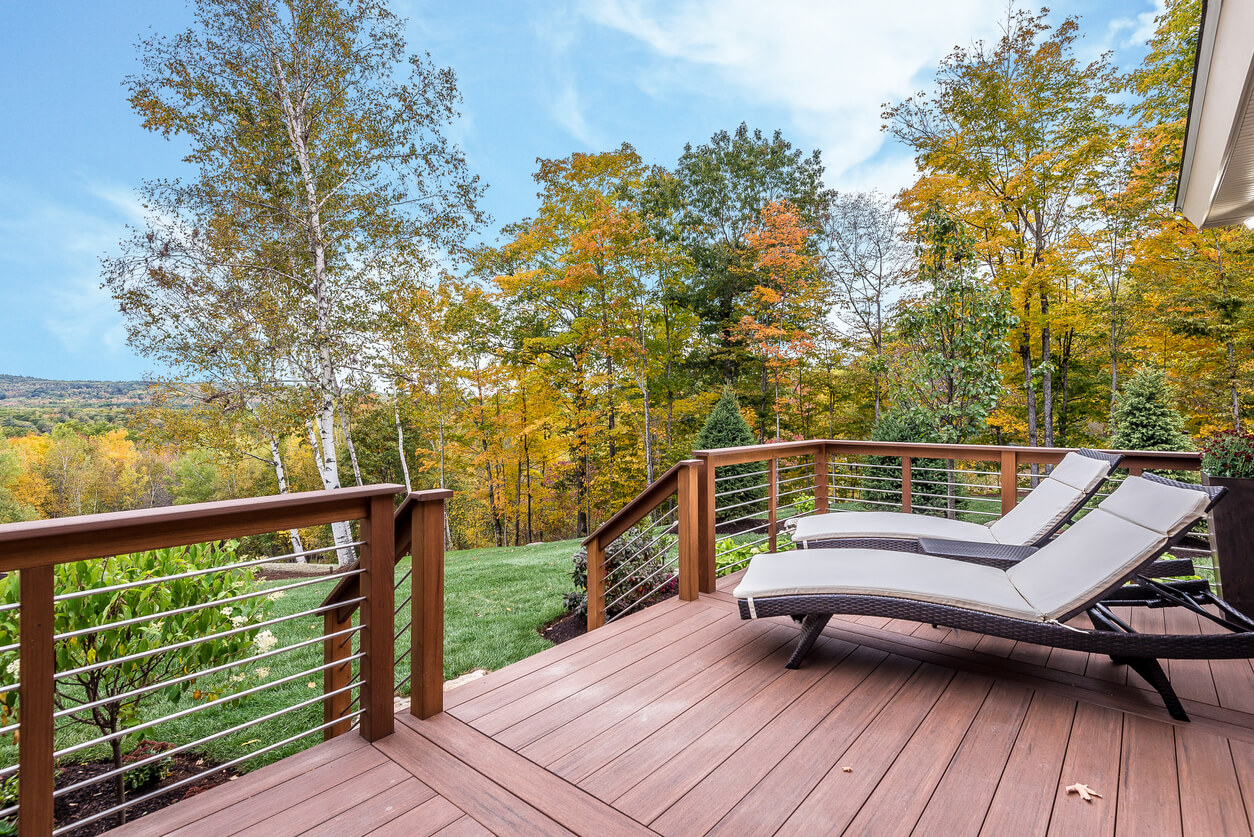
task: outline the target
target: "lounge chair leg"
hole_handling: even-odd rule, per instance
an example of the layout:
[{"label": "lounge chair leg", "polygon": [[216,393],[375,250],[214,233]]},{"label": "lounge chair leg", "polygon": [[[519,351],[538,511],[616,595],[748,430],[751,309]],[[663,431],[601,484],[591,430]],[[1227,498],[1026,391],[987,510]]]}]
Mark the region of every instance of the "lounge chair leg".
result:
[{"label": "lounge chair leg", "polygon": [[801,663],[811,650],[817,639],[831,618],[832,614],[808,614],[802,622],[802,636],[795,650],[786,665],[787,669],[798,669]]},{"label": "lounge chair leg", "polygon": [[1147,682],[1158,691],[1171,717],[1177,720],[1186,722],[1190,720],[1161,666],[1156,659],[1148,658],[1123,658],[1119,661],[1128,665]]}]

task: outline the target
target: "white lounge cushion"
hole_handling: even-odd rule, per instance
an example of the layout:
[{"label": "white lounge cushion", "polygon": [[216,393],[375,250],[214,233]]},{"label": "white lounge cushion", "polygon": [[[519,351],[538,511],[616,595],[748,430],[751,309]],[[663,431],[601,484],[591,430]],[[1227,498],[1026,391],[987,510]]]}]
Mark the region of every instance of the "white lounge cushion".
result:
[{"label": "white lounge cushion", "polygon": [[1129,477],[1115,492],[1091,512],[1040,550],[1007,571],[1008,578],[1024,598],[1048,618],[1059,618],[1091,600],[1125,577],[1166,544],[1170,538],[1199,517],[1205,510],[1209,498],[1203,492],[1163,485],[1138,477]]},{"label": "white lounge cushion", "polygon": [[754,556],[733,594],[741,599],[819,593],[891,596],[971,609],[1015,618],[1039,621],[1045,618],[1011,584],[1005,572],[995,568],[927,555],[872,549],[814,549]]},{"label": "white lounge cushion", "polygon": [[821,514],[799,518],[792,536],[794,542],[835,538],[895,538],[907,540],[929,537],[990,543],[996,542],[989,528],[979,524],[926,515],[895,512],[858,511]]},{"label": "white lounge cushion", "polygon": [[1006,515],[986,526],[943,518],[897,512],[862,511],[814,515],[799,518],[791,536],[794,542],[840,538],[895,538],[910,540],[923,537],[1016,545],[1033,545],[1070,514],[1081,501],[1108,476],[1110,469],[1108,462],[1070,451],[1044,480]]},{"label": "white lounge cushion", "polygon": [[1108,462],[1090,457],[1071,451],[1051,471],[1047,479],[1068,485],[1085,495],[1094,489],[1109,475],[1110,467]]},{"label": "white lounge cushion", "polygon": [[1008,513],[987,527],[996,543],[1015,545],[1033,545],[1069,515],[1083,499],[1085,493],[1070,485],[1046,478]]}]

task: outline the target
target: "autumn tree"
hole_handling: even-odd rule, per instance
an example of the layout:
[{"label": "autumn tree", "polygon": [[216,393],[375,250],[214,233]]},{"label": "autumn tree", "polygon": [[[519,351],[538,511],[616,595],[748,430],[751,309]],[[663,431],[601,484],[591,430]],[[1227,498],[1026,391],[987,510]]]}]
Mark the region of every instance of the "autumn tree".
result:
[{"label": "autumn tree", "polygon": [[[1077,222],[1078,194],[1084,178],[1108,152],[1120,106],[1114,98],[1120,83],[1105,54],[1085,65],[1076,57],[1079,23],[1074,17],[1051,26],[1044,11],[1037,15],[1010,8],[997,43],[955,48],[939,65],[934,95],[922,93],[884,110],[887,131],[914,149],[923,176],[905,200],[919,218],[933,200],[945,199],[972,229],[982,260],[1000,287],[1010,290],[1021,316],[1015,340],[1026,398],[1028,443],[1053,445],[1055,426],[1055,375],[1072,361],[1066,340],[1056,347],[1054,306],[1072,260],[1064,245]],[[1041,381],[1039,416],[1035,380]]]},{"label": "autumn tree", "polygon": [[681,204],[678,212],[681,241],[694,266],[694,275],[680,298],[697,317],[707,344],[698,362],[721,370],[724,383],[735,384],[747,360],[743,345],[736,337],[739,309],[757,285],[754,268],[756,255],[747,238],[760,225],[763,208],[774,201],[789,200],[805,224],[815,225],[824,199],[823,168],[817,150],[808,156],[785,140],[779,130],[769,137],[743,123],[732,133],[720,130],[706,145],[685,147],[675,172]]},{"label": "autumn tree", "polygon": [[[340,486],[336,405],[355,347],[376,335],[375,316],[387,289],[421,275],[436,252],[456,250],[475,221],[480,188],[443,132],[455,115],[458,98],[453,74],[420,55],[406,56],[402,22],[374,0],[199,0],[194,28],[172,38],[157,36],[140,43],[143,72],[128,79],[131,103],[147,129],[187,141],[194,179],[148,181],[141,191],[150,213],[146,226],[123,243],[123,255],[107,264],[106,281],[128,319],[129,338],[143,353],[161,358],[194,379],[213,367],[222,342],[281,358],[281,383],[307,392],[314,432],[314,457],[325,489]],[[351,535],[343,524],[336,526],[336,542],[344,544]]]}]

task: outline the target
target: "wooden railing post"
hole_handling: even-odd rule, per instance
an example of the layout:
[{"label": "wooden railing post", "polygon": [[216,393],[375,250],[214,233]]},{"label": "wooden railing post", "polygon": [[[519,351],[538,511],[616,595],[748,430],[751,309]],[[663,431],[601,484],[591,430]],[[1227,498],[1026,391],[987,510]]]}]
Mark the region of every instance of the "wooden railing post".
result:
[{"label": "wooden railing post", "polygon": [[[324,694],[328,695],[349,685],[351,681],[352,665],[345,661],[351,653],[353,634],[334,637],[330,635],[349,629],[352,623],[351,612],[348,608],[335,608],[324,612],[324,649],[324,662],[329,666],[323,669]],[[351,705],[351,693],[347,690],[323,699],[324,723],[330,723],[344,717],[348,712]],[[328,740],[348,732],[352,725],[348,719],[324,728],[324,740]]]},{"label": "wooden railing post", "polygon": [[445,559],[444,528],[445,501],[451,492],[441,491],[428,493],[415,509],[412,520],[411,677],[411,714],[425,719],[443,711]]},{"label": "wooden railing post", "polygon": [[822,445],[814,455],[815,485],[815,513],[820,514],[827,513],[829,509],[828,450],[826,445]]},{"label": "wooden railing post", "polygon": [[1001,506],[1002,514],[1006,514],[1013,510],[1017,502],[1017,481],[1018,465],[1017,454],[1014,449],[1003,449],[1001,453],[1000,474]]},{"label": "wooden railing post", "polygon": [[698,511],[700,519],[698,538],[699,542],[699,592],[704,593],[714,593],[716,589],[716,487],[715,479],[716,469],[706,457],[702,462],[699,489]]},{"label": "wooden railing post", "polygon": [[699,566],[699,478],[701,474],[701,463],[697,461],[685,461],[677,474],[678,539],[678,555],[679,599],[687,601],[697,600],[700,579]]},{"label": "wooden railing post", "polygon": [[394,614],[395,546],[392,496],[384,495],[370,498],[368,515],[360,524],[364,543],[359,565],[364,569],[359,588],[364,599],[361,605],[361,646],[365,655],[360,664],[362,674],[361,705],[364,710],[360,730],[362,736],[372,743],[394,732],[394,660]]},{"label": "wooden railing post", "polygon": [[776,528],[778,505],[778,458],[771,458],[768,462],[768,524],[769,552],[776,553]]},{"label": "wooden railing post", "polygon": [[589,631],[604,625],[606,618],[604,548],[599,535],[595,535],[587,542],[586,549],[587,603],[587,627]]},{"label": "wooden railing post", "polygon": [[912,457],[906,456],[902,458],[902,480],[901,485],[902,509],[903,513],[912,513]]},{"label": "wooden railing post", "polygon": [[52,565],[21,570],[19,578],[20,591],[19,710],[20,714],[19,763],[20,788],[19,833],[24,837],[49,834],[53,831],[55,654],[54,649],[54,571]]}]

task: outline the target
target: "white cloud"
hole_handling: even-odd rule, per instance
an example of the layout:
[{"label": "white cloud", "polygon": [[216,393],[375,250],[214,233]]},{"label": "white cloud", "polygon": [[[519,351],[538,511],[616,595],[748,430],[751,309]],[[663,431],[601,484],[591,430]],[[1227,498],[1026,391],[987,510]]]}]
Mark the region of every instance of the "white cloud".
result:
[{"label": "white cloud", "polygon": [[[780,0],[771,4],[750,0],[679,0],[669,3],[646,0],[589,0],[582,12],[596,24],[632,36],[648,47],[665,66],[651,73],[641,88],[655,96],[664,84],[697,89],[783,110],[800,136],[792,138],[800,145],[816,145],[822,150],[830,183],[845,188],[878,155],[889,138],[880,130],[882,104],[901,100],[927,85],[938,62],[957,45],[996,38],[1005,9],[1003,0],[959,0],[943,3],[919,3],[914,0],[890,0],[858,5],[810,0]],[[881,174],[907,175],[907,164],[880,161]],[[876,184],[890,192],[909,182],[888,183]],[[910,156],[904,149],[889,153],[897,158]]]},{"label": "white cloud", "polygon": [[1110,21],[1108,29],[1108,42],[1114,47],[1142,47],[1153,35],[1156,29],[1155,18],[1165,13],[1166,9],[1165,0],[1150,0],[1151,10],[1128,17],[1115,18]]}]

